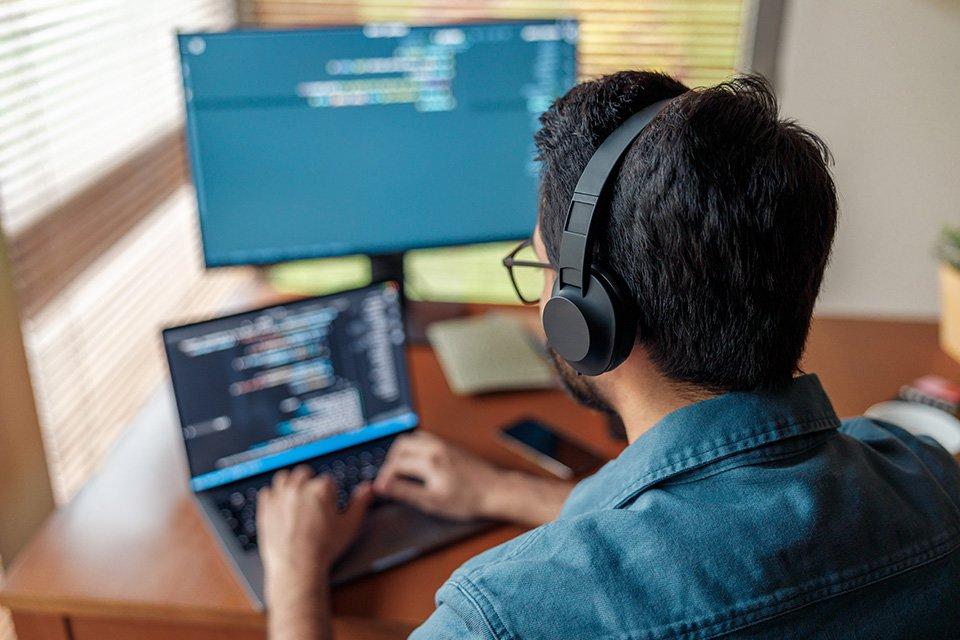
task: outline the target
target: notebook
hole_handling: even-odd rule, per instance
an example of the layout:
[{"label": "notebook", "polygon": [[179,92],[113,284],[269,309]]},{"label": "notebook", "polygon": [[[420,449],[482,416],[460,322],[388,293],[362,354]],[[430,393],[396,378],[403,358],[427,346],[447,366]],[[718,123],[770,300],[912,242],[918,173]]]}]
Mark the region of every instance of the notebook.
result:
[{"label": "notebook", "polygon": [[481,316],[435,322],[427,328],[427,336],[437,355],[450,388],[457,394],[467,395],[500,391],[553,388],[556,384],[554,372],[542,354],[542,347],[536,346],[535,338],[527,331],[522,320],[503,314],[491,313]]}]

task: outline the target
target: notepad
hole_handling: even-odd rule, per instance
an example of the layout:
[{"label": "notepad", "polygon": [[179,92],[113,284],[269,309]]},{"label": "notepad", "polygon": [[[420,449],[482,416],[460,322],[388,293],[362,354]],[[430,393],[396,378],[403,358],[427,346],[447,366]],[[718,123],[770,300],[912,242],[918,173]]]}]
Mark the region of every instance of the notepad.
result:
[{"label": "notepad", "polygon": [[435,322],[426,329],[427,336],[436,353],[450,387],[456,394],[467,395],[499,391],[550,388],[555,386],[554,372],[535,347],[532,338],[519,319],[500,314],[493,313],[482,316]]}]

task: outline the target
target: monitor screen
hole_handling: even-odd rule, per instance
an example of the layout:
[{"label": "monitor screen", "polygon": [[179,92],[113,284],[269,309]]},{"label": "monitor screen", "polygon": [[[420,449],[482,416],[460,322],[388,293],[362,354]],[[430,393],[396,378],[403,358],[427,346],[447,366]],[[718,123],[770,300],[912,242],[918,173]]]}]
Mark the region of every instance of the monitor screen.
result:
[{"label": "monitor screen", "polygon": [[194,491],[204,490],[413,428],[417,424],[405,362],[404,337],[398,288],[390,283],[165,330],[164,339]]},{"label": "monitor screen", "polygon": [[569,21],[535,21],[416,27],[392,24],[296,31],[244,31],[179,35],[187,114],[187,137],[198,201],[205,260],[208,266],[273,263],[293,259],[362,253],[383,254],[410,249],[522,238],[528,236],[536,219],[538,170],[533,139],[541,112],[576,82],[576,23]]}]

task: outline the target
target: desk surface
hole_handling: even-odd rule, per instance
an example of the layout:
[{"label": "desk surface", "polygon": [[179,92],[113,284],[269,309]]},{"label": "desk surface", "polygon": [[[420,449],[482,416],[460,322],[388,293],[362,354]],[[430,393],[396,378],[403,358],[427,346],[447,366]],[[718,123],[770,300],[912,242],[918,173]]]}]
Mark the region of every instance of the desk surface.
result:
[{"label": "desk surface", "polygon": [[[190,497],[171,395],[166,391],[155,398],[112,453],[101,471],[70,504],[55,513],[13,566],[0,596],[0,601],[17,613],[207,623],[262,627],[264,618],[251,607]],[[939,350],[934,323],[820,319],[814,322],[803,369],[819,374],[840,415],[860,414],[869,404],[892,397],[901,384],[930,371],[960,380],[960,366]],[[616,455],[622,446],[608,438],[602,418],[575,405],[557,390],[474,397],[453,396],[430,349],[419,346],[410,349],[411,371],[424,426],[504,466],[539,471],[495,441],[496,428],[524,415],[533,415],[586,442],[610,457]],[[433,594],[446,577],[466,559],[521,532],[517,527],[503,526],[389,571],[335,590],[334,611],[338,615],[418,623],[433,610]]]}]

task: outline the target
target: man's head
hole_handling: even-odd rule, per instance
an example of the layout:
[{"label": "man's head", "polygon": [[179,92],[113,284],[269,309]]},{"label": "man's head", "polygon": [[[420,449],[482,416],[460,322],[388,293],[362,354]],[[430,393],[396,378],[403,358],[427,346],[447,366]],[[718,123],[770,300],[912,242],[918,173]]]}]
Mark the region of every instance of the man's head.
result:
[{"label": "man's head", "polygon": [[[537,246],[553,265],[557,264],[559,240],[571,195],[582,170],[602,140],[630,116],[653,102],[674,97],[624,156],[594,250],[593,262],[621,279],[636,304],[640,317],[639,347],[658,372],[671,382],[711,392],[775,389],[787,384],[797,369],[836,226],[837,202],[833,183],[827,168],[828,152],[821,140],[792,122],[778,119],[776,100],[762,79],[743,78],[711,88],[690,91],[673,78],[653,72],[622,72],[578,85],[559,100],[541,117],[542,128],[535,137],[542,165]],[[609,409],[594,383],[572,377],[568,368],[560,369],[578,395]]]}]

